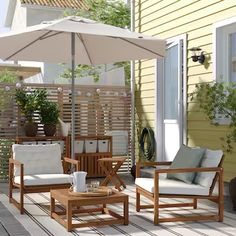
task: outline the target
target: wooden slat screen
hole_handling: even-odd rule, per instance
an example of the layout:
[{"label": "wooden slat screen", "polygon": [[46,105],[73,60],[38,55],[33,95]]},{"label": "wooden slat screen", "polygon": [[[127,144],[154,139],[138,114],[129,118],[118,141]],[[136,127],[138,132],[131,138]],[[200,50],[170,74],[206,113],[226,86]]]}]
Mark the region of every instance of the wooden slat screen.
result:
[{"label": "wooden slat screen", "polygon": [[[131,148],[130,141],[131,119],[131,96],[129,87],[121,86],[117,86],[113,87],[109,86],[81,86],[75,85],[75,135],[81,136],[92,135],[105,135],[107,131],[118,130],[127,131],[128,135],[128,157],[127,161],[121,169],[121,171],[129,171],[130,161],[130,152]],[[4,148],[8,145],[8,150],[10,147],[9,141],[14,140],[15,136],[20,136],[24,135],[24,117],[20,112],[15,102],[14,95],[16,87],[12,84],[0,84],[0,153],[0,180],[6,179],[7,177],[8,160],[9,156],[4,154],[5,150]],[[41,84],[23,84],[22,88],[31,91],[37,88],[43,88],[47,89],[49,100],[57,102],[60,107],[60,118],[65,122],[71,122],[71,89],[70,85]],[[43,135],[43,126],[39,123],[38,135]],[[35,115],[35,119],[39,122],[37,112]],[[57,131],[59,133],[59,127]]]}]

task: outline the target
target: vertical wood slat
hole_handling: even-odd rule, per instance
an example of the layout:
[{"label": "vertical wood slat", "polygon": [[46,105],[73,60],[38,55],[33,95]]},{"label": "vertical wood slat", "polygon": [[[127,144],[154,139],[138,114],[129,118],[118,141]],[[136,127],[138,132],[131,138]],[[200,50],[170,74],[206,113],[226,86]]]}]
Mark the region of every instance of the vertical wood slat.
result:
[{"label": "vertical wood slat", "polygon": [[[75,135],[79,136],[82,135],[105,135],[107,131],[116,130],[124,130],[128,132],[129,137],[128,150],[127,156],[129,157],[121,168],[122,171],[129,171],[130,155],[130,146],[131,100],[130,88],[123,86],[80,86],[76,85],[75,88],[76,107],[75,112]],[[14,140],[15,136],[24,136],[24,118],[15,102],[14,96],[15,92],[15,84],[6,84],[0,83],[0,147],[1,153],[6,146],[9,153],[12,144],[7,144],[10,140]],[[22,89],[32,90],[37,88],[46,89],[48,93],[49,100],[57,102],[60,108],[60,118],[65,122],[71,123],[71,89],[70,85],[40,84],[23,84]],[[0,180],[7,179],[8,167],[8,160],[9,156],[4,154],[0,154]],[[38,135],[40,136],[44,135],[42,125],[39,123]],[[58,126],[56,135],[60,135],[59,124]],[[35,114],[36,121],[39,122],[38,114]]]}]

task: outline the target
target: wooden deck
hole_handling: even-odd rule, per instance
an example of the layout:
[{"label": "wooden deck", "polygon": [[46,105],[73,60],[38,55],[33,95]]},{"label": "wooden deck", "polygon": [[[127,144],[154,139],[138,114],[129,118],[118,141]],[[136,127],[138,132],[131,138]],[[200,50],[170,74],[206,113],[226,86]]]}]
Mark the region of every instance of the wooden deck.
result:
[{"label": "wooden deck", "polygon": [[[8,211],[8,210],[0,201],[0,235],[3,236],[15,235],[22,236],[32,235],[34,234],[29,234],[27,231],[18,220],[14,217],[12,213]],[[228,196],[225,196],[225,212],[228,212],[232,214],[232,213],[236,215],[236,211],[232,211],[232,204]],[[134,182],[132,176],[128,174],[122,174],[122,179],[124,179],[126,183],[128,188],[130,187],[128,186],[134,186]],[[8,194],[8,183],[0,183],[0,194]],[[103,179],[101,178],[97,178],[101,181]],[[226,195],[227,193],[227,184],[226,186]],[[236,230],[236,225],[234,226],[235,230]],[[205,235],[208,235],[207,231]],[[229,235],[227,233],[227,231],[225,235]],[[98,235],[95,232],[94,235]],[[224,236],[224,233],[222,232]]]}]

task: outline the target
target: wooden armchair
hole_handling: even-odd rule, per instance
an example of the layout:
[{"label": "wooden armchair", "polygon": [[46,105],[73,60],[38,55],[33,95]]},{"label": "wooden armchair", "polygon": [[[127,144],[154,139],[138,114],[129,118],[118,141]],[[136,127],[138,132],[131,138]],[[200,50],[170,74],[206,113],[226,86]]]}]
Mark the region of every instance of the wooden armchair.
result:
[{"label": "wooden armchair", "polygon": [[[207,149],[202,160],[200,167],[194,168],[178,168],[174,169],[168,168],[155,170],[154,178],[144,178],[140,177],[140,169],[144,166],[169,166],[172,162],[157,162],[137,163],[136,170],[136,178],[135,182],[136,186],[136,211],[140,211],[141,209],[154,208],[154,225],[158,224],[162,222],[189,221],[210,220],[223,221],[224,200],[223,193],[224,186],[223,181],[223,170],[222,166],[223,158],[223,152],[220,150],[215,151]],[[214,215],[212,214],[204,215],[182,216],[167,218],[160,218],[159,212],[160,208],[177,207],[190,207],[197,208],[197,199],[208,199],[218,204],[218,213]],[[190,184],[174,179],[169,179],[163,176],[164,173],[187,173],[189,172],[195,172],[196,174],[194,181]],[[179,198],[192,199],[191,202],[176,203],[168,204],[170,203],[160,204],[160,198]],[[150,205],[140,205],[140,194],[151,200],[154,203]],[[215,185],[218,180],[218,194],[214,196],[213,192]]]},{"label": "wooden armchair", "polygon": [[[28,193],[47,192],[52,189],[63,188],[68,188],[71,184],[71,178],[70,174],[65,173],[65,167],[67,162],[71,165],[75,165],[77,172],[79,169],[79,161],[66,158],[61,159],[61,150],[59,144],[35,145],[30,145],[12,144],[12,158],[9,159],[9,202],[14,204],[20,211],[22,215],[24,211],[24,194]],[[19,189],[20,194],[20,198],[19,203],[13,196],[13,189]]]}]

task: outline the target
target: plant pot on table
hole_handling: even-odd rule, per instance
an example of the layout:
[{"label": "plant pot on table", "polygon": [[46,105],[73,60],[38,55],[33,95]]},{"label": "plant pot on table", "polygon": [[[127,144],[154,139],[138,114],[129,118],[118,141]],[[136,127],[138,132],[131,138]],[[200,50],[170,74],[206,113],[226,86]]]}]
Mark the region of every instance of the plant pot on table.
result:
[{"label": "plant pot on table", "polygon": [[56,124],[44,124],[44,132],[45,136],[54,136],[56,132]]},{"label": "plant pot on table", "polygon": [[29,137],[35,137],[37,134],[38,128],[38,124],[34,122],[26,122],[24,125],[25,135]]}]

